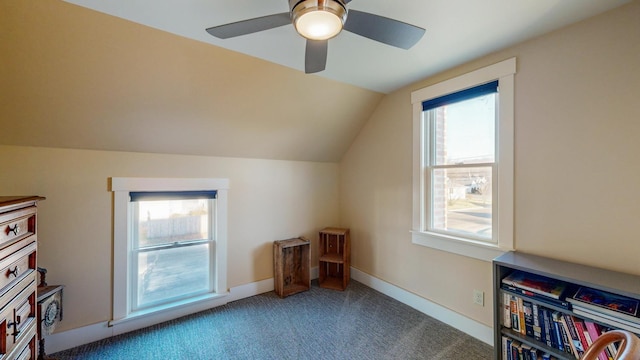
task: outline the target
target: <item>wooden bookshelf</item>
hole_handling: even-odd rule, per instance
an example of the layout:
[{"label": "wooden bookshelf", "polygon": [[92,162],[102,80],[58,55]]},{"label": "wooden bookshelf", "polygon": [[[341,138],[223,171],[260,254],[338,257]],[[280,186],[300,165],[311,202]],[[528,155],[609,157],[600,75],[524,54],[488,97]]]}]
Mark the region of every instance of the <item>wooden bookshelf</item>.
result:
[{"label": "wooden bookshelf", "polygon": [[350,244],[349,229],[337,228],[328,227],[319,232],[319,285],[324,288],[339,290],[345,290],[350,280]]},{"label": "wooden bookshelf", "polygon": [[[547,353],[558,359],[564,360],[577,359],[574,355],[550,346],[536,338],[505,327],[504,323],[505,309],[503,305],[504,294],[509,292],[501,288],[503,278],[515,271],[541,276],[566,283],[567,289],[564,295],[570,298],[579,287],[586,287],[619,295],[633,299],[640,300],[640,276],[613,271],[580,264],[571,263],[539,256],[515,252],[510,252],[502,255],[493,260],[494,327],[494,357],[498,360],[506,360],[503,356],[503,337],[511,341],[516,341],[529,347],[539,350],[539,354]],[[575,314],[571,307],[555,306],[545,301],[538,300],[534,297],[520,296],[525,300],[535,305],[564,316],[565,314],[583,321],[595,323],[604,328],[617,329],[610,323],[604,323],[593,317]]]}]

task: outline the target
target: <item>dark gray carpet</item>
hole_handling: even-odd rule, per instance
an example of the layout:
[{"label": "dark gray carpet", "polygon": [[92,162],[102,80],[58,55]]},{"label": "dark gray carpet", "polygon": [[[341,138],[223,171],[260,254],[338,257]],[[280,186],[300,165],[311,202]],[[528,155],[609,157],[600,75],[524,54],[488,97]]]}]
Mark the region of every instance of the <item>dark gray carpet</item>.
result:
[{"label": "dark gray carpet", "polygon": [[281,299],[271,292],[236,301],[223,306],[126,334],[49,355],[60,360],[79,359],[190,359],[442,359],[460,360],[491,359],[493,355],[491,346],[355,281],[343,292],[319,288],[315,282],[311,290]]}]

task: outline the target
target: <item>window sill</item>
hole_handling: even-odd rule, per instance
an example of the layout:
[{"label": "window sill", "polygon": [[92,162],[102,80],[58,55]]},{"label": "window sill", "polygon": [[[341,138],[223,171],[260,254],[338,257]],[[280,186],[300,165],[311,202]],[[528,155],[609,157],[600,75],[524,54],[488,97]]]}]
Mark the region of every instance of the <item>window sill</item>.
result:
[{"label": "window sill", "polygon": [[506,249],[502,249],[495,245],[468,240],[464,239],[426,232],[416,231],[412,232],[412,243],[472,258],[485,261],[490,262],[496,257],[511,250]]},{"label": "window sill", "polygon": [[123,318],[109,321],[108,325],[112,326],[143,319],[147,320],[151,318],[164,319],[171,319],[179,317],[192,312],[202,311],[204,309],[226,304],[228,292],[223,294],[207,294],[169,304],[162,305],[134,312]]}]

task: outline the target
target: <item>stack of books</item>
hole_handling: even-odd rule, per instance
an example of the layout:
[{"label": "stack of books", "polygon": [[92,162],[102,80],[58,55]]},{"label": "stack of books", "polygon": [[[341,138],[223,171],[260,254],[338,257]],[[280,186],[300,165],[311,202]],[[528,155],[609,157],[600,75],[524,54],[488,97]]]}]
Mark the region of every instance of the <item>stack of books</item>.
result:
[{"label": "stack of books", "polygon": [[607,325],[629,331],[640,335],[640,301],[636,299],[626,297],[586,287],[580,287],[573,296],[567,298],[567,301],[572,305],[573,311],[576,315],[586,317]]},{"label": "stack of books", "polygon": [[562,308],[562,309],[571,310],[571,304],[566,301],[564,294],[567,288],[567,284],[561,281],[529,273],[515,271],[501,280],[501,288],[506,291],[515,295],[533,299],[537,301]]},{"label": "stack of books", "polygon": [[559,351],[564,352],[569,349],[568,343],[566,349],[562,334],[559,320],[561,313],[556,309],[569,310],[571,305],[566,300],[564,295],[568,287],[566,283],[553,279],[529,273],[514,271],[501,280],[501,288],[503,292],[503,326],[523,335],[531,338]]}]

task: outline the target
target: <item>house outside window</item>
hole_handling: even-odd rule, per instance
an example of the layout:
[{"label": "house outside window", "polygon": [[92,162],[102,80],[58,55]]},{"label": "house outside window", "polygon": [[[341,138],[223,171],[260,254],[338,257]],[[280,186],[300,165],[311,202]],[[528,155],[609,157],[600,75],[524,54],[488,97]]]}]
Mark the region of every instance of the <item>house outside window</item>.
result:
[{"label": "house outside window", "polygon": [[112,178],[112,189],[114,195],[114,304],[112,324],[138,317],[166,311],[194,303],[216,299],[226,294],[226,194],[228,187],[228,179],[190,179]]},{"label": "house outside window", "polygon": [[511,59],[411,93],[414,110],[414,197],[412,238],[414,243],[489,261],[503,252],[513,249],[513,79],[515,72],[515,59]]}]

